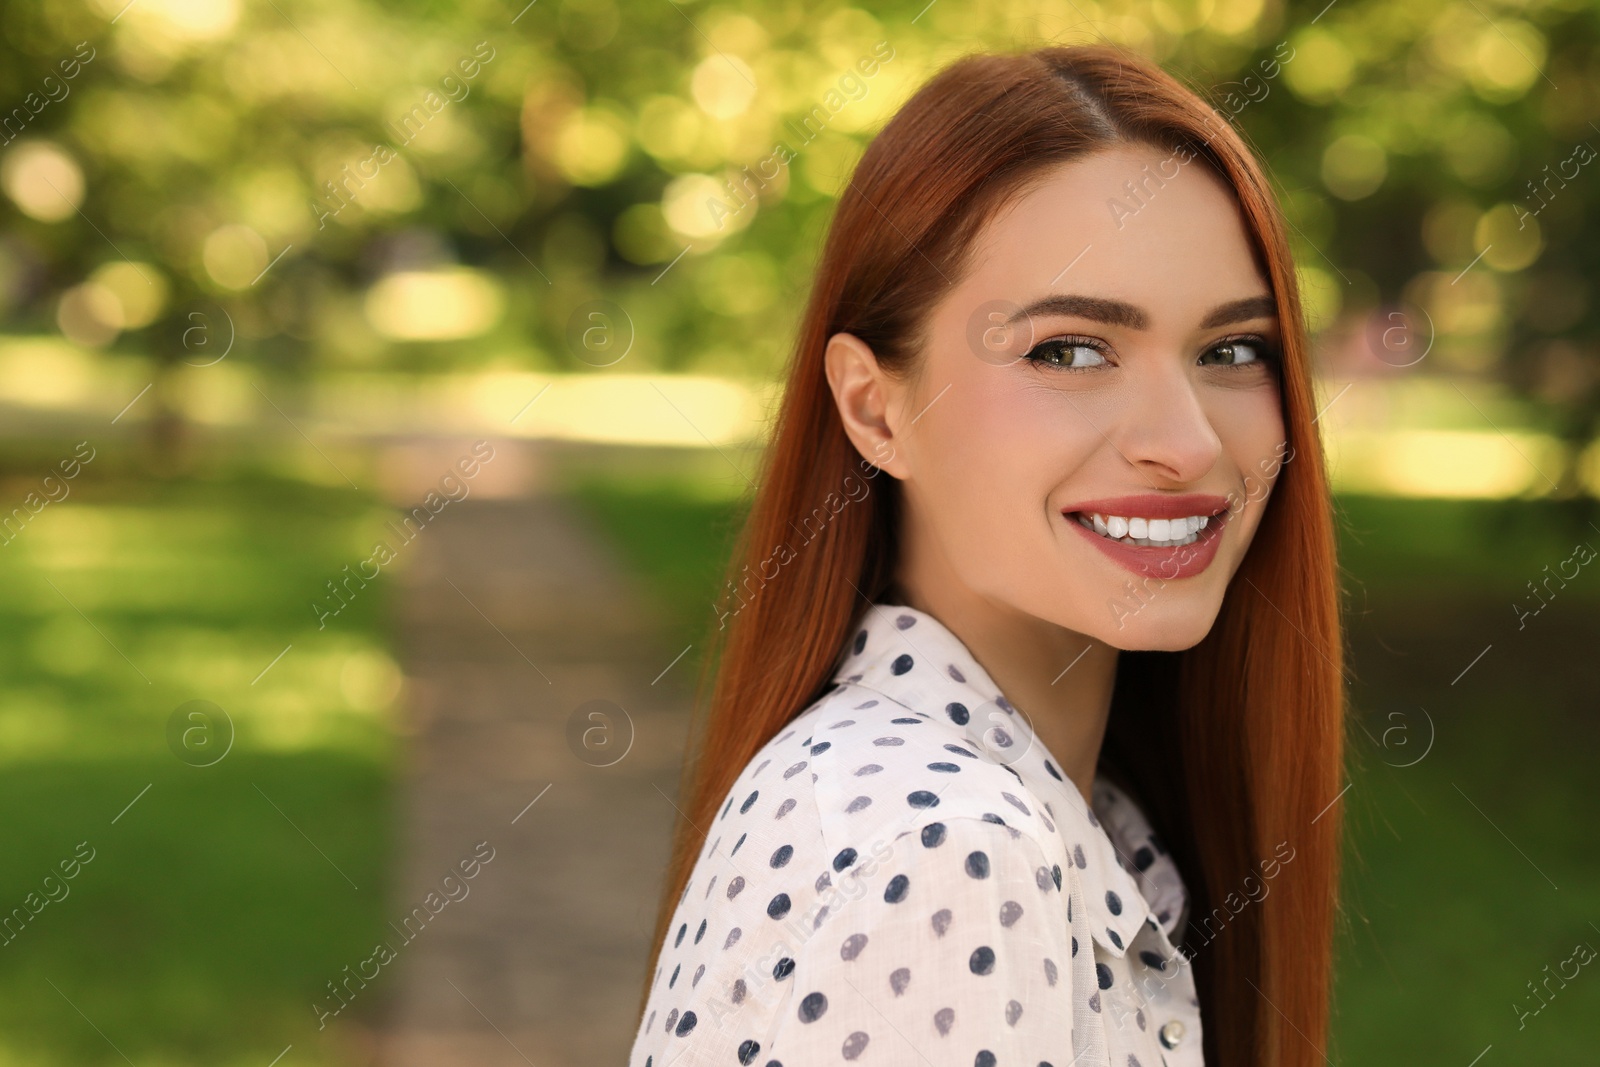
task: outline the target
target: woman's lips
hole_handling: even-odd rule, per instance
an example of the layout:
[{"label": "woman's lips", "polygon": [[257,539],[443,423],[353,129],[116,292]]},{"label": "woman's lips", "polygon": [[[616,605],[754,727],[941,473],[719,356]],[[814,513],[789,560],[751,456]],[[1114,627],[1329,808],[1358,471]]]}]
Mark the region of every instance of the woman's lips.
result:
[{"label": "woman's lips", "polygon": [[1214,560],[1220,545],[1221,534],[1227,523],[1227,514],[1211,520],[1192,543],[1173,546],[1141,545],[1114,540],[1082,525],[1075,513],[1066,513],[1066,517],[1070,526],[1117,563],[1134,574],[1165,580],[1191,577],[1202,573]]}]

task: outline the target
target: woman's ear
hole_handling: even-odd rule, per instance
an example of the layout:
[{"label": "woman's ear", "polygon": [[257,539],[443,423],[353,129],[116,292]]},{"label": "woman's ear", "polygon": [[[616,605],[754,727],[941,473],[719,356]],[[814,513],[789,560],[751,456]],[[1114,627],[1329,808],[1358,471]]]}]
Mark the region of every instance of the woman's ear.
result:
[{"label": "woman's ear", "polygon": [[908,473],[904,457],[897,456],[898,437],[896,431],[901,390],[900,383],[884,372],[871,348],[858,338],[848,333],[837,333],[828,340],[824,355],[825,371],[846,433],[861,455],[874,465],[898,479],[904,479]]}]

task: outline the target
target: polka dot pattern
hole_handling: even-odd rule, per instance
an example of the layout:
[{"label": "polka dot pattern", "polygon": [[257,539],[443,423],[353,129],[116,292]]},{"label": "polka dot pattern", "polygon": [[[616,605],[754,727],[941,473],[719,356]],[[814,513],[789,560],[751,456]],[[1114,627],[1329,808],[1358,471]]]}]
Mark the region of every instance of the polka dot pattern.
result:
[{"label": "polka dot pattern", "polygon": [[935,618],[904,606],[871,606],[845,641],[832,687],[751,759],[719,809],[670,927],[630,1058],[631,1067],[915,1062],[941,1066],[1201,1067],[1201,1029],[1190,966],[1170,940],[1187,919],[1187,897],[1174,862],[1129,794],[1098,773],[1088,802],[958,639]]}]

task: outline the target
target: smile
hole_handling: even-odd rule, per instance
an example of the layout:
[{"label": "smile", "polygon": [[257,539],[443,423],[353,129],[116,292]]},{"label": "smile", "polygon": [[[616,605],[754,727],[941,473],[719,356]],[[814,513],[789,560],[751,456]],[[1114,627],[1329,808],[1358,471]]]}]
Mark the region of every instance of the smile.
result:
[{"label": "smile", "polygon": [[1139,495],[1083,501],[1062,510],[1062,514],[1084,538],[1120,567],[1137,575],[1164,580],[1192,577],[1206,570],[1216,557],[1229,516],[1227,499],[1207,494]]}]

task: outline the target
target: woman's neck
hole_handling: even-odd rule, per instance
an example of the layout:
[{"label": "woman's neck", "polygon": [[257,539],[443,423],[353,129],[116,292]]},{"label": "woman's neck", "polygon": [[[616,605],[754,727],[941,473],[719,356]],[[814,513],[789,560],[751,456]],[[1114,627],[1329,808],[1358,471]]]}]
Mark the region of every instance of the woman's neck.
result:
[{"label": "woman's neck", "polygon": [[1106,731],[1117,667],[1117,649],[1093,639],[981,596],[955,581],[938,580],[904,565],[884,597],[931,615],[959,638],[1013,706],[1026,717],[1035,735],[1089,803],[1096,767]]}]

